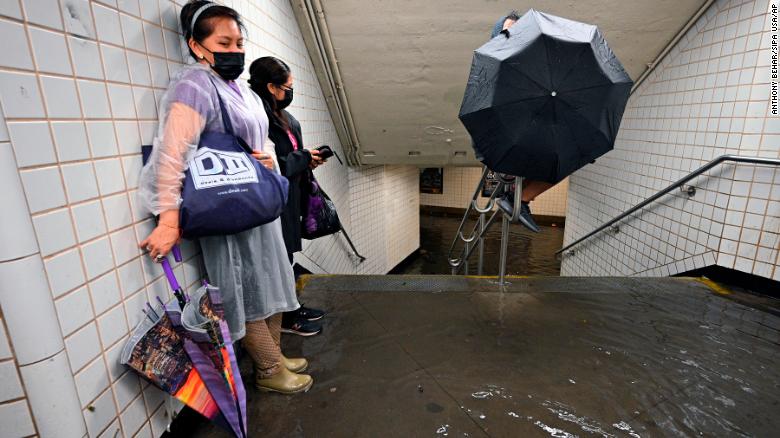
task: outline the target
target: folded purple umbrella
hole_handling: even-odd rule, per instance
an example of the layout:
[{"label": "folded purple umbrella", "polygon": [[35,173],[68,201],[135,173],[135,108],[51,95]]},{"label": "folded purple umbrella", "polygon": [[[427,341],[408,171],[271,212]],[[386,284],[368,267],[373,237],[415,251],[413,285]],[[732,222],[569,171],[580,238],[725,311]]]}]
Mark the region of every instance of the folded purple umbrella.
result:
[{"label": "folded purple umbrella", "polygon": [[122,362],[129,365],[153,383],[165,390],[195,410],[240,438],[247,438],[246,396],[228,326],[225,320],[221,296],[218,288],[205,284],[189,297],[183,292],[166,257],[161,264],[176,298],[175,305],[173,300],[166,304],[161,301],[159,311],[152,310],[139,324],[124,349]]}]

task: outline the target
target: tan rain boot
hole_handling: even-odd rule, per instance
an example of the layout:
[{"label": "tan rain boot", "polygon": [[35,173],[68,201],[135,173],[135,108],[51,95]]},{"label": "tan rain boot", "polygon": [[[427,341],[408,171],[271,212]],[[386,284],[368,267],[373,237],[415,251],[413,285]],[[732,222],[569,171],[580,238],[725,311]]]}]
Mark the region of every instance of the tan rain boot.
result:
[{"label": "tan rain boot", "polygon": [[270,392],[277,392],[285,394],[292,394],[309,391],[313,383],[313,378],[309,375],[293,373],[283,366],[280,372],[268,378],[263,379],[258,377],[255,382],[257,389],[261,391]]},{"label": "tan rain boot", "polygon": [[306,370],[308,366],[308,361],[304,358],[288,358],[282,354],[282,362],[286,368],[290,371],[294,373],[300,373]]}]

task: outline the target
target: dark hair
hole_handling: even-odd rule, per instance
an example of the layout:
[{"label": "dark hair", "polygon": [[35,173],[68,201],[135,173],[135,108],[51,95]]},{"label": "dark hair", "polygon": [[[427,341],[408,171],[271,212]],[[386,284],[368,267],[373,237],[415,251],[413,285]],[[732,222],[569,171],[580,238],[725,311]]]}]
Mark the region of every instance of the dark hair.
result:
[{"label": "dark hair", "polygon": [[276,100],[267,87],[268,83],[280,86],[285,84],[288,80],[290,76],[290,68],[285,62],[275,57],[268,56],[259,58],[253,61],[249,68],[250,79],[248,81],[251,89],[258,95],[280,120],[285,129],[288,127],[288,121],[284,114],[278,110]]},{"label": "dark hair", "polygon": [[[229,7],[220,5],[212,6],[206,9],[199,15],[193,29],[192,22],[193,16],[199,8],[212,2],[204,0],[192,0],[182,8],[180,15],[180,21],[184,38],[187,43],[191,37],[200,44],[214,32],[214,24],[212,19],[219,17],[233,19],[242,30],[245,29],[240,16],[237,11]],[[197,59],[197,55],[189,48],[189,52],[192,57]]]},{"label": "dark hair", "polygon": [[520,17],[519,13],[515,10],[513,10],[507,14],[504,20],[504,23],[506,20],[519,21]]}]

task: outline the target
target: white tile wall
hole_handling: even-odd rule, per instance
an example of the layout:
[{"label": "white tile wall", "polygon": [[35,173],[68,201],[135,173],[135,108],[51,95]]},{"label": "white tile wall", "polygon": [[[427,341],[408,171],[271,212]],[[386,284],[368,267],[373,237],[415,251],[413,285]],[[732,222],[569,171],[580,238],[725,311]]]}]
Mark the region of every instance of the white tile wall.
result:
[{"label": "white tile wall", "polygon": [[51,136],[47,123],[43,122],[21,122],[17,123],[8,123],[8,129],[14,149],[18,167],[24,167],[49,164],[53,164],[57,161]]},{"label": "white tile wall", "polygon": [[74,161],[87,159],[90,155],[89,146],[83,122],[53,122],[51,124],[58,158],[60,162]]},{"label": "white tile wall", "polygon": [[0,423],[3,424],[3,432],[9,436],[16,437],[29,436],[35,433],[33,421],[26,401],[23,400],[5,404],[0,404]]},{"label": "white tile wall", "polygon": [[85,38],[95,39],[95,30],[90,17],[90,4],[88,0],[64,0],[60,2],[66,31],[71,34]]},{"label": "white tile wall", "polygon": [[[326,165],[316,170],[315,174],[320,184],[336,204],[341,221],[361,254],[369,259],[365,263],[358,264],[344,238],[338,234],[310,242],[304,241],[304,251],[296,256],[296,261],[314,272],[357,274],[384,274],[419,247],[419,220],[418,169],[412,166],[379,166],[359,168],[346,168],[333,157]],[[343,152],[324,99],[289,5],[285,2],[270,5],[271,14],[264,13],[259,16],[255,30],[258,36],[250,35],[250,40],[262,40],[264,47],[255,55],[247,55],[248,59],[267,55],[278,56],[290,65],[295,78],[296,96],[290,110],[301,123],[305,147],[314,147],[324,144],[331,145],[343,158]],[[292,39],[278,37],[292,31]]]},{"label": "white tile wall", "polygon": [[28,22],[58,29],[62,29],[62,20],[60,14],[60,9],[57,0],[23,0],[22,2],[26,18]]},{"label": "white tile wall", "polygon": [[106,237],[84,244],[81,248],[84,264],[88,279],[92,279],[106,272],[110,269],[114,267],[114,261],[109,238]]},{"label": "white tile wall", "polygon": [[[422,193],[420,195],[420,205],[463,209],[467,206],[482,175],[482,167],[444,167],[443,194],[432,194]],[[531,204],[533,214],[560,217],[564,217],[566,210],[566,201],[568,186],[568,178],[541,195]],[[480,197],[480,206],[486,206],[487,199]]]},{"label": "white tile wall", "polygon": [[57,255],[46,260],[45,263],[47,274],[55,298],[70,290],[84,283],[84,276],[80,257],[80,253],[78,249],[73,249]]},{"label": "white tile wall", "polygon": [[16,117],[17,118],[40,118],[44,117],[43,103],[35,75],[23,73],[11,72],[0,72],[0,96],[2,96],[2,101],[4,114],[8,118]]},{"label": "white tile wall", "polygon": [[20,24],[5,20],[0,20],[0,38],[7,43],[9,48],[8,57],[0,61],[1,66],[28,69],[32,69],[33,65],[24,32],[24,27]]},{"label": "white tile wall", "polygon": [[[65,353],[82,405],[74,408],[81,411],[89,436],[160,436],[170,418],[164,394],[148,385],[143,391],[136,378],[118,363],[119,353],[132,327],[138,322],[144,302],[169,295],[160,267],[138,253],[137,242],[151,231],[151,222],[138,212],[135,196],[140,168],[140,144],[149,144],[157,129],[157,104],[169,80],[183,60],[178,31],[178,13],[182,0],[25,0],[0,2],[0,36],[10,51],[0,59],[0,142],[11,142],[34,226],[65,347]],[[358,266],[340,235],[307,242],[299,261],[314,272],[351,273],[385,273],[419,246],[417,168],[399,166],[359,169],[342,166],[334,159],[315,172],[320,182],[337,205],[342,221],[361,252],[370,259]],[[267,55],[279,56],[292,67],[296,80],[296,99],[290,109],[302,123],[306,147],[328,144],[343,155],[341,146],[289,4],[282,0],[270,2],[233,1],[246,22],[249,38],[247,60]],[[0,401],[0,421],[14,437],[36,433],[26,400]],[[185,262],[175,268],[181,282],[190,287],[200,281],[200,264],[197,246],[184,243]],[[14,360],[0,325],[0,361]]]},{"label": "white tile wall", "polygon": [[[723,0],[713,4],[630,98],[614,150],[570,178],[565,243],[571,242],[717,156],[731,154],[776,158],[780,156],[780,138],[773,133],[779,119],[769,115],[769,43],[768,0]],[[692,182],[698,191],[692,199],[676,191],[620,224],[620,234],[603,233],[578,247],[576,255],[564,257],[562,275],[672,275],[715,264],[768,278],[780,279],[777,256],[777,236],[780,231],[779,211],[768,206],[780,198],[780,169],[728,164],[716,168]]]},{"label": "white tile wall", "polygon": [[[402,261],[420,246],[419,233],[419,170],[412,166],[385,166],[384,196],[381,211],[385,211],[385,240],[387,257],[386,266],[393,267]],[[352,223],[360,224],[357,220]]]},{"label": "white tile wall", "polygon": [[77,83],[81,100],[81,104],[84,109],[84,114],[86,118],[108,118],[111,116],[105,83],[88,80],[78,80]]},{"label": "white tile wall", "polygon": [[91,282],[89,287],[95,314],[101,314],[120,302],[121,296],[116,271],[112,271],[107,274]]},{"label": "white tile wall", "polygon": [[0,359],[9,359],[13,357],[7,335],[4,323],[0,318]]},{"label": "white tile wall", "polygon": [[42,72],[55,73],[64,75],[68,75],[72,74],[72,69],[66,45],[66,40],[63,34],[49,31],[37,28],[29,28],[30,36],[37,69]]},{"label": "white tile wall", "polygon": [[39,243],[40,250],[42,255],[49,255],[65,249],[74,245],[75,241],[73,230],[73,226],[67,209],[60,209],[34,218],[33,221]]},{"label": "white tile wall", "polygon": [[22,15],[21,10],[17,2],[2,2],[0,5],[0,15],[1,15],[22,20]]},{"label": "white tile wall", "polygon": [[97,359],[75,375],[76,384],[78,391],[79,398],[84,408],[97,397],[104,390],[109,386],[109,378],[106,370],[104,361],[101,359]]},{"label": "white tile wall", "polygon": [[137,397],[125,411],[121,416],[121,422],[124,430],[129,431],[132,433],[136,433],[144,424],[147,420],[147,414],[143,397]]},{"label": "white tile wall", "polygon": [[[88,431],[90,436],[96,436],[108,426],[117,416],[117,408],[115,403],[112,389],[108,389],[98,397],[95,401],[91,403],[92,410],[86,409],[83,411]],[[129,434],[125,436],[133,436]]]},{"label": "white tile wall", "polygon": [[[108,157],[117,155],[118,151],[117,140],[114,129],[114,125],[112,122],[100,121],[90,121],[86,123],[87,133],[93,157],[98,158]],[[101,83],[102,86],[106,85]]]},{"label": "white tile wall", "polygon": [[83,328],[73,333],[66,341],[66,348],[69,357],[71,369],[75,372],[83,368],[86,364],[90,362],[100,354],[102,350],[96,324],[91,323]]},{"label": "white tile wall", "polygon": [[67,118],[72,119],[81,117],[81,107],[75,103],[79,101],[77,93],[75,81],[68,79],[58,77],[40,76],[43,92],[45,99],[48,116],[52,118]]},{"label": "white tile wall", "polygon": [[92,239],[106,232],[106,226],[104,216],[101,207],[100,201],[96,200],[95,201],[83,203],[72,207],[71,211],[74,218],[76,233],[80,242],[84,242]]},{"label": "white tile wall", "polygon": [[9,400],[18,399],[24,396],[24,392],[19,377],[17,368],[13,360],[7,360],[0,363],[0,401],[4,402]]},{"label": "white tile wall", "polygon": [[70,203],[75,203],[94,198],[99,194],[93,166],[91,162],[82,162],[82,163],[63,165],[61,169],[66,190]]},{"label": "white tile wall", "polygon": [[55,304],[63,334],[68,335],[83,326],[94,318],[89,293],[86,287],[82,288],[67,294],[57,300]]},{"label": "white tile wall", "polygon": [[116,382],[116,392],[117,402],[120,409],[124,409],[128,404],[140,394],[141,388],[138,376],[134,373],[128,372]]}]

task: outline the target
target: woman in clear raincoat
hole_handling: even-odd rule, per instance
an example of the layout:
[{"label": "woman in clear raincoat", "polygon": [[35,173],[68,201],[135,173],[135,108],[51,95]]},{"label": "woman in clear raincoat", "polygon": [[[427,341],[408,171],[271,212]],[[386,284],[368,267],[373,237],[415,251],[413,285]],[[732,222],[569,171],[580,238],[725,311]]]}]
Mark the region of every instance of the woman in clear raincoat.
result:
[{"label": "woman in clear raincoat", "polygon": [[[184,173],[204,131],[224,132],[218,97],[222,98],[234,130],[254,151],[253,156],[269,169],[279,172],[273,144],[268,141],[268,120],[260,99],[244,85],[234,82],[243,71],[244,55],[241,17],[231,8],[200,0],[185,4],[180,15],[182,29],[196,63],[184,66],[171,80],[160,106],[160,122],[152,153],[141,174],[139,193],[141,202],[154,214],[159,216],[158,225],[140,245],[156,260],[167,254],[180,237],[179,210]],[[257,387],[262,390],[291,393],[309,390],[313,381],[311,376],[300,374],[308,365],[305,359],[287,359],[280,352],[281,313],[298,309],[293,272],[288,262],[279,219],[272,222],[237,234],[205,237],[198,239],[209,280],[221,289],[226,316],[233,340],[241,339],[255,366]],[[224,214],[215,210],[214,215]]]}]

